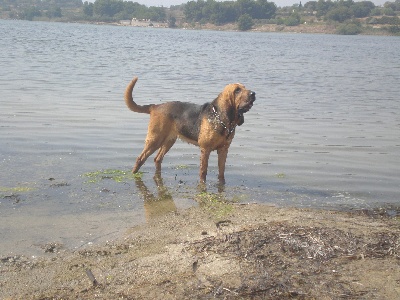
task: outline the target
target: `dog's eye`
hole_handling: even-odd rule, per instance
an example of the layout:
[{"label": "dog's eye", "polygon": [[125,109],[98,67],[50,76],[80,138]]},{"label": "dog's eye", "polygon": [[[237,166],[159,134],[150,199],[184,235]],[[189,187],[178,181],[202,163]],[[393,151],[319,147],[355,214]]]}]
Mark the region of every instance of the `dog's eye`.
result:
[{"label": "dog's eye", "polygon": [[235,94],[237,94],[241,92],[241,88],[239,87],[237,87],[234,91]]}]

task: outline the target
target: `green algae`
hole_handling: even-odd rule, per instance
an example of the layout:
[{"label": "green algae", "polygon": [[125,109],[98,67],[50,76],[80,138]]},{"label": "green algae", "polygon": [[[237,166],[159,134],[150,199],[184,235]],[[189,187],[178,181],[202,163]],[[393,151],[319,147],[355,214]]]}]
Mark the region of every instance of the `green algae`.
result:
[{"label": "green algae", "polygon": [[234,207],[233,203],[238,202],[235,199],[231,201],[225,199],[222,195],[213,193],[203,192],[197,195],[197,199],[201,207],[212,214],[216,219],[221,219],[229,215],[234,211]]},{"label": "green algae", "polygon": [[143,174],[144,173],[140,172],[134,174],[130,171],[127,171],[115,169],[107,169],[103,170],[99,170],[97,171],[84,173],[82,176],[88,179],[84,182],[87,183],[97,183],[103,180],[112,180],[116,182],[126,182],[134,179],[141,178]]},{"label": "green algae", "polygon": [[0,192],[7,193],[14,193],[12,194],[18,193],[22,193],[29,192],[35,190],[35,188],[24,186],[19,186],[15,187],[0,187]]}]

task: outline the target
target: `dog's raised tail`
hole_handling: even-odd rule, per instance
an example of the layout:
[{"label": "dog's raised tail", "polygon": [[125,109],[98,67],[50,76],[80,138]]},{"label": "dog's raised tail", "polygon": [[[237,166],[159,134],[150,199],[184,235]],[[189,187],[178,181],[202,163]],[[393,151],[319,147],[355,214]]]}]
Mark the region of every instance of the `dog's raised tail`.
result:
[{"label": "dog's raised tail", "polygon": [[138,79],[138,77],[134,77],[130,83],[126,87],[124,96],[125,102],[128,108],[133,111],[136,112],[141,113],[145,113],[149,114],[150,112],[150,107],[153,105],[140,105],[136,104],[133,100],[132,92],[135,85]]}]

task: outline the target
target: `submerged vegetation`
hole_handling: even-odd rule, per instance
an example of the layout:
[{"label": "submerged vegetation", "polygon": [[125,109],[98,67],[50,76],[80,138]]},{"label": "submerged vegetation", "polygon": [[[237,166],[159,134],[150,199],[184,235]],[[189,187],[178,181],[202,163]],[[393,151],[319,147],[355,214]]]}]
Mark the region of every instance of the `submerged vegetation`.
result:
[{"label": "submerged vegetation", "polygon": [[108,179],[113,180],[116,182],[123,182],[138,178],[141,178],[143,173],[139,172],[134,174],[130,171],[126,171],[114,169],[105,169],[107,170],[102,170],[91,172],[84,173],[83,176],[87,178],[87,181],[84,183],[97,183],[103,180]]},{"label": "submerged vegetation", "polygon": [[13,187],[8,187],[0,186],[0,200],[2,199],[6,199],[10,201],[11,203],[16,204],[20,202],[21,200],[21,194],[30,193],[28,192],[34,191],[37,189],[32,187],[26,186],[21,186],[23,185],[19,186]]},{"label": "submerged vegetation", "polygon": [[[229,24],[234,25],[226,28],[231,29],[237,29],[243,31],[251,30],[274,31],[300,27],[301,32],[323,32],[343,34],[383,34],[400,35],[400,0],[388,1],[382,6],[376,6],[372,1],[364,1],[342,0],[336,1],[326,0],[310,1],[285,7],[278,7],[275,3],[264,0],[248,0],[226,1],[205,0],[189,1],[185,4],[168,7],[146,6],[135,2],[120,0],[96,0],[92,2],[77,0],[0,0],[0,19],[47,20],[71,22],[93,22],[116,23],[127,25],[144,26],[157,26],[161,27],[202,28],[208,28],[207,24],[221,28]],[[321,29],[322,24],[326,29]]]},{"label": "submerged vegetation", "polygon": [[234,209],[233,203],[238,202],[234,200],[230,201],[226,200],[219,194],[210,193],[206,192],[203,192],[197,195],[197,200],[200,206],[201,207],[215,217],[215,218],[220,219],[225,217],[232,213]]},{"label": "submerged vegetation", "polygon": [[19,186],[15,187],[0,187],[0,193],[20,193],[29,192],[35,190],[35,188],[24,186]]},{"label": "submerged vegetation", "polygon": [[37,189],[32,187],[26,186],[6,187],[1,187],[0,185],[0,199],[7,199],[16,204],[20,202],[21,198],[20,199],[21,194],[30,193],[28,192],[34,191]]}]

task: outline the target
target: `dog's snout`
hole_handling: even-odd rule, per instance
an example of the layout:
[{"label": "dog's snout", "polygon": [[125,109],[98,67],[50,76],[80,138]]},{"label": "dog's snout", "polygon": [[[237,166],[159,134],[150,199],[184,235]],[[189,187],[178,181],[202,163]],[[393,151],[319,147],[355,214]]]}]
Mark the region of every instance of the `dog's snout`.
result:
[{"label": "dog's snout", "polygon": [[250,93],[250,97],[253,103],[255,101],[256,97],[255,98],[256,93],[252,91]]}]

